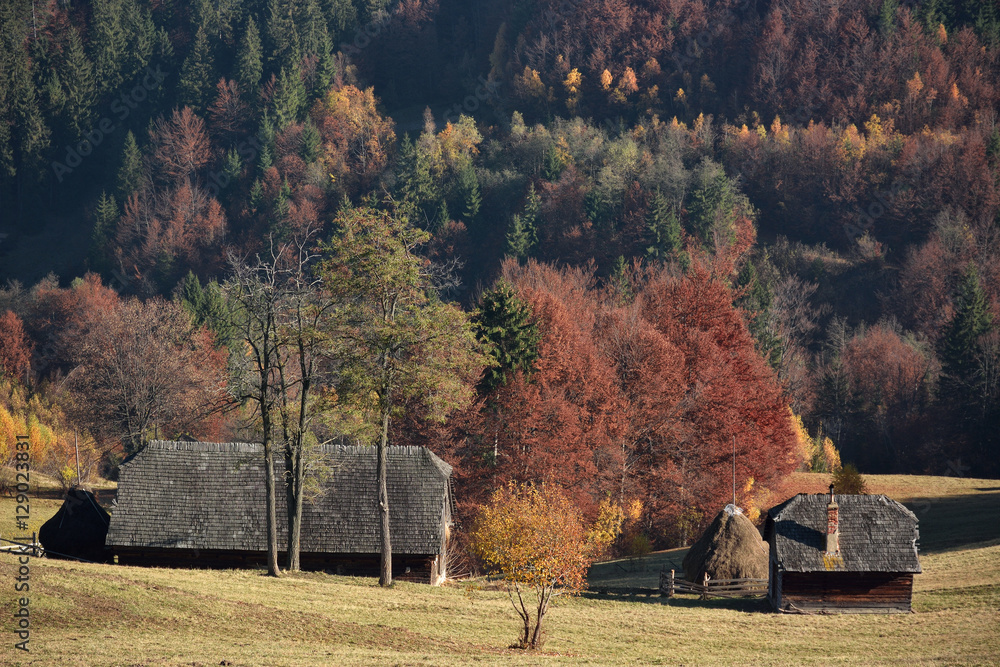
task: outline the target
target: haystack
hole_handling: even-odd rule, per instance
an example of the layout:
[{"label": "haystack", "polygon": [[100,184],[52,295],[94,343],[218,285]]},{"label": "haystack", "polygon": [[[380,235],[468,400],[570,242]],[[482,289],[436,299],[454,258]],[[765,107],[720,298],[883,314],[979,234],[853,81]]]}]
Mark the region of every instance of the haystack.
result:
[{"label": "haystack", "polygon": [[730,579],[749,578],[766,579],[768,575],[768,546],[753,523],[736,508],[728,505],[714,520],[705,532],[691,548],[683,561],[686,581],[700,583],[706,571],[711,579]]},{"label": "haystack", "polygon": [[64,503],[53,517],[43,524],[39,531],[39,539],[49,558],[76,558],[99,562],[107,562],[110,552],[105,550],[105,541],[110,523],[110,515],[99,505],[91,492],[81,488],[73,488],[68,491]]}]

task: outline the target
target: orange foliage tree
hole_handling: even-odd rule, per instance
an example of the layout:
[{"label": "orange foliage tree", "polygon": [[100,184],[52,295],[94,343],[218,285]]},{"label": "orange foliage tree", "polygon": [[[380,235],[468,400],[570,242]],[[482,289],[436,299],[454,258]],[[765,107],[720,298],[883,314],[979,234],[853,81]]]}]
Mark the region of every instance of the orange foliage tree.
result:
[{"label": "orange foliage tree", "polygon": [[211,334],[205,328],[195,328],[177,304],[156,298],[145,302],[132,299],[121,303],[103,316],[99,326],[92,326],[78,347],[79,366],[70,379],[75,416],[96,438],[109,443],[121,443],[127,455],[138,451],[155,429],[168,438],[188,430],[197,430],[204,418],[221,399],[224,388],[225,351],[214,348]]},{"label": "orange foliage tree", "polygon": [[0,318],[0,368],[6,376],[23,380],[30,363],[32,345],[25,332],[22,320],[13,311],[7,310]]},{"label": "orange foliage tree", "polygon": [[[553,595],[578,593],[586,587],[585,578],[594,550],[580,512],[557,487],[550,485],[512,484],[497,489],[488,504],[481,508],[475,520],[471,541],[474,551],[490,571],[499,575],[505,583],[510,600],[522,623],[521,635],[516,647],[538,649],[542,643],[542,622]],[[534,600],[526,599],[533,590]]]}]

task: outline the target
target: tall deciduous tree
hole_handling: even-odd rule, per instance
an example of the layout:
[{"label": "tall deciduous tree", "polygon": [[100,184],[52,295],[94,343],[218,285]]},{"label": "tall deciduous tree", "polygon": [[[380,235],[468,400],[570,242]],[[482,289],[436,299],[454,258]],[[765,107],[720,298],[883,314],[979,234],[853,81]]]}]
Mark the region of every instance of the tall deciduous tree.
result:
[{"label": "tall deciduous tree", "polygon": [[343,369],[339,388],[377,428],[378,513],[380,517],[381,549],[380,586],[392,584],[392,552],[389,522],[389,502],[386,482],[390,419],[403,413],[407,401],[422,403],[428,417],[443,419],[449,412],[468,403],[473,395],[472,387],[486,360],[480,351],[467,315],[455,305],[442,302],[437,294],[443,275],[417,254],[418,247],[429,239],[428,234],[386,213],[368,209],[344,211],[336,220],[337,231],[325,250],[330,254],[319,270],[337,309],[331,314],[329,334]]},{"label": "tall deciduous tree", "polygon": [[234,327],[242,343],[243,353],[232,356],[230,366],[230,391],[234,400],[241,405],[249,404],[261,435],[264,458],[266,518],[267,567],[270,576],[281,576],[278,561],[279,542],[277,534],[275,460],[276,417],[282,394],[280,369],[287,360],[282,357],[288,352],[281,346],[278,328],[279,313],[283,297],[280,272],[283,250],[272,245],[269,258],[259,256],[251,263],[231,256],[232,275],[225,285],[225,293],[233,307]]},{"label": "tall deciduous tree", "polygon": [[211,335],[207,331],[193,327],[184,313],[176,304],[157,299],[142,302],[134,298],[116,305],[107,312],[91,313],[100,320],[90,323],[77,351],[78,368],[69,377],[74,397],[74,408],[79,422],[87,425],[91,433],[106,441],[120,443],[126,455],[139,451],[156,428],[162,434],[169,435],[197,429],[197,425],[217,404],[224,386],[224,359],[212,345]]}]

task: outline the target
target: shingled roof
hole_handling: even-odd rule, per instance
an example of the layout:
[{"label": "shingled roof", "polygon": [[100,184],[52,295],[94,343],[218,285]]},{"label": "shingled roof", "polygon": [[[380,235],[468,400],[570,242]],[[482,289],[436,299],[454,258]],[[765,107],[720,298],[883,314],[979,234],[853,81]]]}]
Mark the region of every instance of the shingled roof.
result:
[{"label": "shingled roof", "polygon": [[[107,546],[142,548],[164,548],[262,551],[266,549],[265,503],[263,449],[261,444],[153,441],[121,467],[117,499],[107,539]],[[379,552],[379,522],[376,510],[376,451],[374,447],[322,446],[318,493],[304,502],[301,550],[305,553],[373,554]],[[390,447],[388,451],[388,488],[390,504],[390,528],[394,553],[423,555],[439,553],[446,521],[450,520],[449,465],[424,447]],[[286,495],[279,484],[277,509],[279,543],[283,551],[287,540]],[[277,480],[283,479],[283,461],[276,456]]]},{"label": "shingled roof", "polygon": [[796,572],[822,571],[920,573],[921,569],[917,555],[918,520],[912,512],[899,503],[883,495],[836,495],[839,508],[839,557],[824,556],[828,494],[800,494],[769,510],[765,530],[765,539],[771,542],[774,555],[784,570]]}]

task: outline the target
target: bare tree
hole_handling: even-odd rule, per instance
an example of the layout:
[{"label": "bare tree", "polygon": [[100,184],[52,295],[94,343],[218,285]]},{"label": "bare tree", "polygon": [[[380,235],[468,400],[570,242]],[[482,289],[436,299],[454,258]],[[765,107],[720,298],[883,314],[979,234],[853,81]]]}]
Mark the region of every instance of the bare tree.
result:
[{"label": "bare tree", "polygon": [[267,569],[270,575],[279,577],[276,505],[276,487],[274,469],[274,419],[281,395],[281,366],[287,362],[281,357],[285,353],[279,341],[278,321],[280,305],[283,297],[279,283],[279,269],[282,252],[272,244],[270,256],[257,256],[251,263],[230,255],[232,275],[225,285],[224,290],[232,307],[234,326],[244,345],[245,354],[231,356],[230,389],[233,399],[241,405],[251,404],[254,416],[258,419],[264,452],[266,510]]},{"label": "bare tree", "polygon": [[195,328],[177,305],[157,298],[144,302],[134,298],[91,316],[100,319],[88,327],[77,356],[78,365],[68,376],[68,387],[74,396],[73,409],[75,419],[99,439],[120,442],[126,455],[138,452],[154,428],[167,435],[193,429],[218,404],[224,385],[224,358],[213,347],[206,330]]}]

